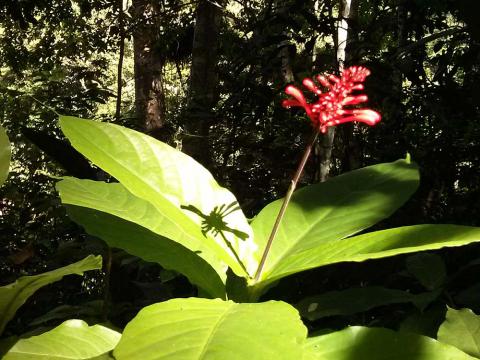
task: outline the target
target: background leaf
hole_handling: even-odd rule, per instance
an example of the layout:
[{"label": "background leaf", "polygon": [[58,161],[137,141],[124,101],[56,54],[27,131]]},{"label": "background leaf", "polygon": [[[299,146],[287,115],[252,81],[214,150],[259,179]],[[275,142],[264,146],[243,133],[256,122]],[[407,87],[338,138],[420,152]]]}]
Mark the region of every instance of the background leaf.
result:
[{"label": "background leaf", "polygon": [[[219,186],[210,173],[201,165],[185,154],[144,134],[120,126],[65,116],[60,116],[60,125],[62,130],[73,146],[95,164],[116,178],[133,195],[150,203],[160,212],[169,226],[176,226],[179,233],[186,233],[204,243],[214,255],[223,260],[237,274],[243,276],[247,275],[241,265],[220,235],[214,236],[209,232],[204,236],[201,232],[202,218],[192,211],[184,210],[180,206],[193,206],[203,214],[208,215],[218,207],[236,202],[234,195],[226,189]],[[251,229],[242,211],[238,209],[223,219],[229,227],[246,234],[249,238],[241,239],[232,232],[224,232],[225,236],[235,250],[251,275],[259,262],[252,255],[256,247]],[[195,251],[176,237],[168,237]]]},{"label": "background leaf", "polygon": [[476,315],[469,309],[456,310],[451,308],[448,308],[445,321],[440,327],[438,331],[438,340],[445,343],[450,344],[473,356],[480,358],[480,316]]},{"label": "background leaf", "polygon": [[415,334],[396,332],[388,329],[378,328],[356,327],[350,327],[343,330],[325,335],[307,339],[306,346],[306,352],[311,354],[309,359],[334,360],[405,360],[409,359],[422,360],[473,360],[475,359],[450,345],[439,342],[431,338]]},{"label": "background leaf", "polygon": [[68,359],[75,360],[88,359],[99,356],[108,356],[103,354],[112,350],[120,340],[121,334],[104,326],[98,325],[90,326],[82,320],[68,320],[57,327],[40,335],[18,340],[9,350],[2,359],[7,360],[57,360]]},{"label": "background leaf", "polygon": [[441,325],[445,318],[446,308],[444,304],[435,304],[427,309],[426,311],[421,312],[419,311],[414,313],[403,320],[399,327],[399,331],[404,332],[409,332],[427,336],[432,338],[436,338],[439,326]]},{"label": "background leaf", "polygon": [[10,162],[11,156],[11,152],[10,143],[7,135],[4,128],[0,125],[0,186],[4,183],[7,178],[9,171]]},{"label": "background leaf", "polygon": [[327,292],[323,294],[306,298],[299,302],[296,306],[302,317],[312,321],[328,316],[349,315],[369,310],[379,306],[398,303],[405,303],[409,302],[421,309],[425,307],[438,296],[438,293],[430,292],[419,294],[412,294],[405,291],[375,286],[370,287],[356,288],[352,288],[340,291],[335,291]]},{"label": "background leaf", "polygon": [[[295,192],[291,201],[267,259],[264,272],[261,280],[272,280],[297,272],[321,265],[322,261],[314,261],[318,253],[317,248],[352,235],[373,225],[379,221],[388,217],[406,201],[417,188],[419,179],[417,166],[404,160],[367,167],[335,177],[323,183],[307,186]],[[252,222],[256,240],[261,250],[263,249],[279,209],[283,200],[278,200],[266,206]],[[299,260],[297,264],[290,261],[292,256]],[[288,268],[288,271],[279,271],[279,267]],[[302,264],[300,258],[309,260]]]},{"label": "background leaf", "polygon": [[31,276],[23,276],[13,283],[0,287],[0,334],[2,333],[6,325],[13,317],[19,307],[23,305],[28,298],[40,288],[61,279],[66,275],[75,274],[82,275],[84,271],[99,269],[102,267],[102,260],[100,256],[96,256],[90,255],[84,259],[75,263],[42,274]]},{"label": "background leaf", "polygon": [[446,268],[443,259],[439,255],[426,253],[418,254],[408,257],[406,263],[407,270],[418,279],[421,284],[428,290],[433,290],[443,285],[446,277]]},{"label": "background leaf", "polygon": [[171,360],[184,359],[192,360],[199,359],[223,360],[268,359],[302,359],[302,347],[307,331],[294,308],[283,302],[249,303],[237,304],[231,301],[211,300],[191,298],[189,299],[176,299],[146,307],[126,326],[120,342],[114,351],[114,355],[117,360],[136,359],[148,360],[155,359],[167,359]]}]

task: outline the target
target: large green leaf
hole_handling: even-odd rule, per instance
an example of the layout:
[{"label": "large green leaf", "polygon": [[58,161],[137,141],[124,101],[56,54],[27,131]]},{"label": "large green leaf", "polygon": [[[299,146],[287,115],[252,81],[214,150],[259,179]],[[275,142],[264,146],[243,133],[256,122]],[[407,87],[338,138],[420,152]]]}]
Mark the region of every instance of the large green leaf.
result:
[{"label": "large green leaf", "polygon": [[[400,160],[395,162],[376,165],[353,171],[336,177],[326,182],[305,187],[295,192],[269,254],[261,280],[269,280],[321,265],[321,258],[317,264],[314,258],[318,253],[317,249],[325,244],[350,236],[373,225],[379,221],[389,216],[405,202],[417,188],[419,179],[417,167],[407,160]],[[252,223],[256,241],[261,252],[265,244],[283,200],[277,200],[264,208]],[[293,263],[289,260],[293,257],[298,258],[298,254],[309,260],[308,265],[300,263]],[[279,265],[288,270],[278,271]]]},{"label": "large green leaf", "polygon": [[117,360],[141,359],[146,360],[160,359],[177,360],[195,360],[199,359],[218,360],[262,360],[269,359],[284,360],[301,359],[307,330],[301,322],[297,311],[287,303],[271,301],[264,303],[243,303],[239,304],[229,301],[189,298],[191,299],[176,299],[146,307],[127,325],[120,341],[113,354]]},{"label": "large green leaf", "polygon": [[7,360],[65,360],[69,359],[74,360],[88,359],[99,356],[112,350],[117,344],[122,334],[100,325],[88,326],[88,324],[81,320],[68,320],[57,327],[40,335],[18,340],[9,350],[2,359]]},{"label": "large green leaf", "polygon": [[480,317],[474,313],[469,309],[456,310],[451,308],[448,308],[445,321],[439,328],[437,337],[439,341],[452,345],[473,356],[480,358]]},{"label": "large green leaf", "polygon": [[82,260],[64,267],[53,270],[42,274],[31,276],[26,276],[19,278],[16,282],[0,287],[0,334],[2,333],[8,321],[12,319],[19,307],[23,305],[28,298],[39,289],[44,286],[62,279],[65,275],[76,274],[80,275],[89,270],[100,269],[102,265],[102,261],[100,256],[93,256],[91,255]]},{"label": "large green leaf", "polygon": [[[108,183],[70,178],[66,178],[55,185],[64,204],[75,205],[67,207],[73,209],[80,207],[93,209],[102,212],[101,216],[95,212],[88,212],[85,208],[80,214],[80,210],[69,211],[69,215],[86,229],[89,233],[105,240],[110,246],[122,248],[128,252],[145,260],[157,262],[166,268],[177,270],[185,275],[195,284],[201,287],[214,296],[222,297],[219,291],[224,294],[224,285],[225,273],[224,264],[206,248],[204,239],[189,236],[189,232],[183,232],[182,228],[170,227],[170,222],[150,203],[131,194],[119,183]],[[102,226],[103,221],[114,222],[123,229],[120,231],[113,226]],[[173,242],[171,238],[176,238],[179,242]],[[201,270],[206,273],[200,275]]]},{"label": "large green leaf", "polygon": [[[185,275],[193,284],[197,285],[207,292],[211,297],[225,298],[225,286],[218,274],[208,263],[196,254],[179,244],[152,232],[136,224],[106,213],[87,208],[75,206],[67,206],[68,215],[76,222],[84,226],[89,234],[102,238],[112,247],[122,248],[129,253],[148,261],[160,263],[164,268],[175,270]],[[135,214],[132,210],[131,214]]]},{"label": "large green leaf", "polygon": [[[251,228],[241,210],[234,211],[222,219],[231,231],[225,230],[216,234],[210,230],[204,237],[199,226],[205,225],[204,218],[210,215],[217,215],[221,207],[225,207],[237,201],[232,193],[218,185],[210,173],[202,166],[190,157],[177,150],[146,135],[120,126],[65,116],[60,116],[60,123],[62,130],[75,148],[95,164],[119,180],[128,191],[137,197],[150,203],[161,216],[162,225],[167,233],[161,235],[168,237],[193,251],[199,250],[197,246],[199,242],[212,254],[208,257],[216,257],[223,260],[237,275],[246,276],[246,272],[226,243],[225,237],[251,275],[256,268],[259,261],[252,254],[256,249]],[[240,233],[246,236],[236,236]],[[189,211],[183,207],[190,207]]]},{"label": "large green leaf", "polygon": [[267,280],[277,279],[299,271],[330,264],[349,261],[359,262],[367,260],[420,251],[438,249],[444,247],[454,247],[480,241],[480,228],[454,225],[434,225],[428,224],[403,227],[368,233],[337,241],[330,241],[322,244],[313,249],[292,254],[274,269]]},{"label": "large green leaf", "polygon": [[356,327],[350,327],[340,331],[307,339],[306,346],[306,352],[311,356],[307,359],[330,360],[474,360],[474,358],[452,346],[421,335],[397,332],[388,329],[378,328]]},{"label": "large green leaf", "polygon": [[307,319],[312,321],[328,316],[349,315],[370,310],[376,307],[390,304],[411,302],[420,309],[424,308],[439,295],[438,292],[429,292],[418,294],[413,294],[402,290],[392,289],[376,286],[370,286],[372,287],[352,288],[340,291],[335,291],[327,292],[323,294],[306,298],[299,302],[296,306],[302,316]]},{"label": "large green leaf", "polygon": [[6,179],[8,175],[11,156],[10,142],[4,128],[0,125],[0,185],[2,185]]},{"label": "large green leaf", "polygon": [[[173,224],[149,202],[133,195],[120,183],[110,183],[72,178],[66,178],[57,183],[56,187],[64,204],[94,209],[134,223],[160,236],[157,240],[157,245],[164,250],[170,245],[176,245],[166,239],[175,239],[177,243],[182,245],[194,252],[212,266],[223,279],[225,275],[225,265],[210,249],[204,237],[191,236],[190,232],[186,231],[180,226]],[[94,233],[109,243],[115,240],[115,246],[125,250],[148,261],[161,261],[152,257],[151,250],[145,251],[143,243],[136,240],[132,241],[135,237],[129,239],[124,237],[122,241],[112,239],[111,232],[119,233],[115,229],[111,228],[102,229],[102,234]],[[89,221],[97,222],[97,219],[89,219],[84,216],[76,220],[88,230]],[[174,247],[170,252],[178,248]]]}]

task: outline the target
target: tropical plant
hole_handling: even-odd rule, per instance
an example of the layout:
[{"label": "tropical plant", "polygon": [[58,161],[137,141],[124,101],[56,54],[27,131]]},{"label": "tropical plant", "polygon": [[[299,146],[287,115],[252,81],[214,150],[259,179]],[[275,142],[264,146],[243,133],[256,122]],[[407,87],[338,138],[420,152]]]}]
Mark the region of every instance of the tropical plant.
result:
[{"label": "tropical plant", "polygon": [[[115,125],[61,115],[60,126],[72,145],[96,165],[111,174],[118,182],[107,183],[66,177],[56,185],[70,216],[91,234],[103,238],[111,247],[119,247],[132,254],[185,274],[199,289],[203,296],[217,299],[178,299],[152,305],[144,309],[127,326],[112,355],[117,359],[127,359],[137,355],[145,359],[167,358],[172,359],[222,358],[236,352],[238,359],[253,358],[325,358],[327,351],[333,359],[347,358],[353,352],[359,352],[364,358],[378,352],[378,360],[396,350],[401,358],[415,355],[422,359],[472,358],[457,348],[421,335],[393,332],[389,330],[357,327],[309,338],[295,308],[281,302],[255,303],[265,291],[283,277],[315,267],[346,261],[359,261],[452,246],[459,246],[480,240],[480,228],[452,225],[417,225],[370,232],[355,235],[389,216],[405,202],[417,188],[419,179],[417,167],[409,158],[359,169],[334,178],[324,183],[307,186],[294,192],[261,276],[257,281],[255,275],[275,216],[282,204],[281,199],[269,204],[249,223],[230,192],[218,185],[207,170],[188,156],[146,135]],[[374,347],[370,342],[370,338],[380,339]]]},{"label": "tropical plant", "polygon": [[[303,106],[313,123],[315,132],[284,200],[278,200],[268,205],[250,222],[244,215],[233,194],[219,185],[205,168],[187,155],[144,134],[116,125],[65,116],[60,116],[60,127],[75,149],[118,181],[109,183],[65,177],[56,186],[71,218],[85,228],[87,232],[104,240],[111,246],[121,248],[133,255],[182,273],[199,288],[199,295],[207,298],[175,299],[146,307],[128,324],[121,336],[102,327],[88,327],[82,322],[68,322],[37,337],[4,343],[7,358],[16,359],[28,352],[32,359],[53,358],[85,359],[89,358],[142,359],[392,359],[474,359],[476,342],[459,342],[447,335],[448,331],[463,331],[476,336],[478,317],[471,312],[450,310],[436,340],[422,335],[379,328],[354,327],[310,337],[295,308],[283,302],[275,301],[257,303],[263,293],[286,276],[317,267],[346,261],[357,262],[413,252],[465,245],[480,240],[480,228],[452,225],[415,225],[358,234],[393,214],[417,189],[419,181],[418,169],[408,156],[404,159],[351,171],[320,184],[309,185],[294,191],[314,139],[328,127],[346,121],[362,121],[372,125],[379,121],[379,115],[368,109],[342,112],[343,105],[357,104],[366,100],[363,96],[348,97],[349,91],[337,92],[331,89],[351,89],[367,75],[360,67],[340,79],[329,76],[330,98],[321,95],[318,102],[309,105],[297,88],[289,87],[287,91],[296,100],[286,100],[285,106]],[[79,327],[78,336],[86,340],[85,353],[62,349],[58,339],[70,337],[75,326]],[[429,301],[430,296],[409,296],[390,292],[382,295],[389,298],[402,296],[420,307]],[[413,272],[433,290],[440,285],[412,265]],[[316,311],[322,301],[315,299],[304,305],[307,313]],[[90,338],[97,336],[102,345],[92,354]],[[313,82],[306,80],[303,85],[319,94]],[[327,104],[341,104],[331,112]],[[327,80],[319,78],[320,83],[327,87]],[[46,343],[48,352],[39,350]]]}]

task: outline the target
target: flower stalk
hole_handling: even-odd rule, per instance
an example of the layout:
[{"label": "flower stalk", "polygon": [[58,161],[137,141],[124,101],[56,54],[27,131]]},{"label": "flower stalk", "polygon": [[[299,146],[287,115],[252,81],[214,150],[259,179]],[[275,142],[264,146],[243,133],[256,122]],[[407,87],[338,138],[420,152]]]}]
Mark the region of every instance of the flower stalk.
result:
[{"label": "flower stalk", "polygon": [[258,282],[260,278],[264,268],[266,260],[271,248],[274,239],[277,233],[285,213],[294,191],[303,172],[305,166],[311,153],[313,147],[319,135],[319,131],[315,130],[312,136],[305,149],[304,153],[295,173],[292,179],[286,195],[280,210],[277,216],[263,253],[258,267],[254,278],[255,282]]},{"label": "flower stalk", "polygon": [[283,100],[282,105],[287,108],[296,107],[303,108],[310,119],[315,132],[308,143],[298,167],[292,179],[288,190],[269,237],[254,277],[255,283],[259,282],[269,253],[291,198],[295,190],[319,133],[326,133],[329,127],[348,122],[360,122],[372,126],[378,123],[381,119],[380,114],[373,110],[366,108],[358,108],[358,105],[368,101],[366,94],[355,94],[355,92],[364,90],[363,83],[370,72],[367,68],[360,66],[353,66],[343,70],[340,77],[333,75],[324,76],[319,75],[315,78],[319,84],[329,91],[323,92],[311,78],[303,79],[303,85],[318,98],[314,103],[308,103],[302,91],[293,85],[288,85],[284,92],[292,98]]}]

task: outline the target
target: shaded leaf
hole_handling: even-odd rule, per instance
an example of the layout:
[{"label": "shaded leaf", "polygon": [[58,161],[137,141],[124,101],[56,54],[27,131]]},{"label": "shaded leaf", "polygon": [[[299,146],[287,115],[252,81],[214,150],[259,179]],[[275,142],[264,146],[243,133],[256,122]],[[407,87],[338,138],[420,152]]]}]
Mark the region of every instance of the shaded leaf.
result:
[{"label": "shaded leaf", "polygon": [[424,253],[422,254],[418,254],[408,257],[406,263],[407,270],[418,279],[421,284],[428,290],[433,290],[443,285],[446,278],[446,268],[443,259],[439,255]]},{"label": "shaded leaf", "polygon": [[434,306],[433,306],[423,312],[418,311],[414,313],[402,321],[399,328],[400,332],[410,332],[434,338],[436,338],[437,332],[439,327],[443,321],[445,317],[446,309],[444,304],[439,304]]},{"label": "shaded leaf", "polygon": [[91,270],[100,269],[102,265],[102,260],[100,256],[96,256],[90,255],[84,259],[75,263],[42,274],[31,276],[24,276],[18,279],[13,283],[0,287],[0,334],[2,333],[6,325],[14,316],[18,308],[24,304],[29,297],[42,287],[62,279],[65,275],[76,274],[81,275],[86,271]]},{"label": "shaded leaf", "polygon": [[474,358],[454,347],[450,345],[439,342],[431,338],[415,334],[396,332],[388,329],[378,328],[356,327],[350,327],[343,330],[325,335],[307,339],[305,348],[308,355],[308,359],[335,360],[405,360],[409,359],[422,360],[474,360]]},{"label": "shaded leaf", "polygon": [[88,324],[81,320],[68,320],[57,327],[40,335],[18,340],[9,350],[2,359],[7,360],[55,360],[70,359],[75,360],[96,358],[97,357],[107,359],[109,358],[106,353],[112,350],[120,340],[121,334],[115,331],[100,325],[88,326]]},{"label": "shaded leaf", "polygon": [[476,309],[478,312],[480,309],[480,283],[477,283],[465,289],[458,293],[455,297],[455,302],[464,306],[470,307]]},{"label": "shaded leaf", "polygon": [[438,293],[431,292],[419,294],[412,294],[405,291],[375,286],[372,287],[352,288],[341,291],[332,291],[319,295],[306,298],[299,302],[296,306],[302,317],[312,321],[328,316],[349,315],[369,310],[379,306],[398,303],[405,303],[409,302],[422,309],[438,296]]},{"label": "shaded leaf", "polygon": [[448,308],[445,321],[439,328],[437,337],[439,341],[452,345],[469,354],[478,358],[480,358],[480,316],[475,314],[469,309],[456,310],[451,308]]},{"label": "shaded leaf", "polygon": [[176,299],[152,305],[142,309],[139,313],[126,327],[119,343],[114,352],[116,360],[139,359],[145,360],[158,359],[186,359],[190,360],[201,359],[223,360],[268,359],[302,359],[302,345],[306,337],[307,330],[301,322],[297,311],[286,303],[272,301],[264,303],[246,303],[238,304],[228,301],[191,298],[189,299]]}]

